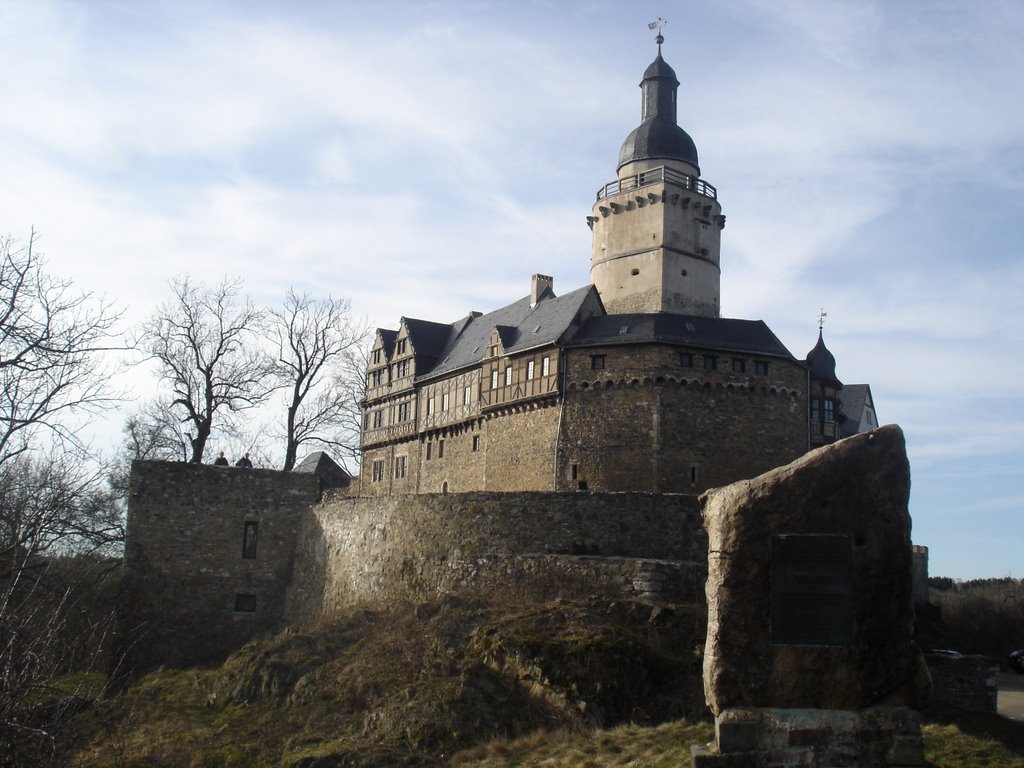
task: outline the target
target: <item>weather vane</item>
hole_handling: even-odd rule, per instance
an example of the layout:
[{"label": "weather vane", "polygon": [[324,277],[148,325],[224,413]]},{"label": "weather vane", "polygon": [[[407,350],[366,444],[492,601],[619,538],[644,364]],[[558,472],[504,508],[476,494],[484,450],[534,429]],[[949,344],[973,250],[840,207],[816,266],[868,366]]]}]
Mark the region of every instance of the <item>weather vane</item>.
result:
[{"label": "weather vane", "polygon": [[664,39],[661,33],[662,28],[667,24],[667,21],[659,17],[654,21],[649,23],[647,27],[651,30],[657,30],[656,42],[659,47],[659,52]]},{"label": "weather vane", "polygon": [[825,312],[823,308],[820,308],[818,319],[819,331],[823,329],[824,322],[824,318],[828,316],[828,312]]}]

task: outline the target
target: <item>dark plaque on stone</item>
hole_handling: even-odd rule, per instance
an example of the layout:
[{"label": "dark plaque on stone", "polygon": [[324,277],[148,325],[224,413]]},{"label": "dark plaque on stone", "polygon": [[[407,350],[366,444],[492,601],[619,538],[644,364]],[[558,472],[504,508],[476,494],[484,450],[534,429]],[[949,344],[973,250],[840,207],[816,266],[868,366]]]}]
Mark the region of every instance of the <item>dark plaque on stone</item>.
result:
[{"label": "dark plaque on stone", "polygon": [[771,563],[772,643],[779,645],[849,645],[852,641],[851,583],[852,579],[852,537],[828,535],[777,535],[772,538]]}]

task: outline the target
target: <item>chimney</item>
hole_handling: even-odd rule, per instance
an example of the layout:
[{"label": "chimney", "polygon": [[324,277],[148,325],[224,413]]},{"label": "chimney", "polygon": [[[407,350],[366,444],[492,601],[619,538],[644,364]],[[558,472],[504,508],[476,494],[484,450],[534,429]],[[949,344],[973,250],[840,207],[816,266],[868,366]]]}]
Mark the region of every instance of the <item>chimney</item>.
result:
[{"label": "chimney", "polygon": [[545,290],[549,291],[553,293],[553,277],[539,274],[533,274],[531,280],[531,285],[530,304],[531,308],[535,307]]}]

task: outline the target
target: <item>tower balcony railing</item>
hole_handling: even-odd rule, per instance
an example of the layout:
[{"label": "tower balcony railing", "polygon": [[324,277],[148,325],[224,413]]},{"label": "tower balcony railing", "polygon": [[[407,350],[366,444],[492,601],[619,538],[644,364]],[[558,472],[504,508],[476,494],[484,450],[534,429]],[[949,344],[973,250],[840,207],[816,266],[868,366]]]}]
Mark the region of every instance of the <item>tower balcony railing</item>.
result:
[{"label": "tower balcony railing", "polygon": [[664,182],[712,199],[717,200],[717,189],[703,180],[680,172],[665,166],[659,166],[622,179],[618,179],[605,185],[597,191],[597,201],[622,192]]}]

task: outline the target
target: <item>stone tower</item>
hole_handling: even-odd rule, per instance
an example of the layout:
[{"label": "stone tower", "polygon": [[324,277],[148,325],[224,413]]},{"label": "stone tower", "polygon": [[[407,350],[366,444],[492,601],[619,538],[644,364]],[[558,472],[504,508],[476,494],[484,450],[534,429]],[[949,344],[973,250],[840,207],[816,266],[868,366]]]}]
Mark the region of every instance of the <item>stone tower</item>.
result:
[{"label": "stone tower", "polygon": [[642,123],[627,136],[620,153],[616,179],[600,189],[588,222],[593,232],[591,278],[609,314],[665,312],[718,318],[720,314],[720,232],[725,223],[715,188],[700,178],[697,151],[692,139],[677,123],[677,91],[679,83],[674,71],[661,56],[662,35],[657,36],[658,55],[642,78]]}]

